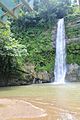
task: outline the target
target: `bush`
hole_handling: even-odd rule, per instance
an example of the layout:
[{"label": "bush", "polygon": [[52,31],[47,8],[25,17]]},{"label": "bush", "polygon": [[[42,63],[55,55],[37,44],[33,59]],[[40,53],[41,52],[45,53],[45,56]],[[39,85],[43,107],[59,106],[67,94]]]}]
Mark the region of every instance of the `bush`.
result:
[{"label": "bush", "polygon": [[25,46],[25,45],[20,44],[18,40],[16,40],[10,30],[10,27],[9,22],[4,29],[4,27],[2,28],[1,26],[0,31],[0,75],[5,78],[1,78],[4,79],[5,84],[7,85],[8,83],[9,78],[10,74],[15,73],[15,74],[19,72],[16,70],[18,67],[21,67],[23,59],[24,59],[25,55],[26,53],[27,55],[27,50]]}]

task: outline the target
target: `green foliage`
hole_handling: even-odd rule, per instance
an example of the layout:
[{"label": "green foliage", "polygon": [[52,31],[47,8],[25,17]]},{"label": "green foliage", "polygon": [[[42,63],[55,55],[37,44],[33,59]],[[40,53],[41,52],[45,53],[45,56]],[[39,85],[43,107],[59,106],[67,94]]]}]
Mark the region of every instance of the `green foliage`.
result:
[{"label": "green foliage", "polygon": [[70,63],[76,63],[80,65],[80,43],[79,43],[75,42],[77,43],[72,43],[68,45],[67,46],[67,62]]},{"label": "green foliage", "polygon": [[71,9],[71,11],[69,15],[65,17],[66,29],[66,34],[69,40],[70,38],[71,40],[71,41],[67,46],[67,63],[71,64],[72,63],[76,63],[80,65],[80,44],[79,40],[80,34],[80,10],[78,6],[73,6]]},{"label": "green foliage", "polygon": [[71,14],[73,15],[68,15],[65,19],[66,23],[65,21],[66,25],[66,33],[67,37],[71,39],[72,38],[76,38],[80,36],[80,14]]},{"label": "green foliage", "polygon": [[35,70],[38,71],[42,71],[47,70],[49,73],[52,67],[53,67],[54,59],[54,53],[51,42],[51,29],[49,28],[37,26],[33,27],[30,27],[23,30],[22,32],[18,30],[18,31],[13,30],[13,31],[15,35],[17,40],[18,39],[23,45],[25,44],[27,48],[28,53],[28,57],[26,58],[26,62],[33,63],[35,66]]},{"label": "green foliage", "polygon": [[80,7],[78,6],[72,6],[72,10],[71,8],[72,12],[72,14],[77,15],[79,15],[80,13]]},{"label": "green foliage", "polygon": [[[61,18],[67,15],[69,10],[69,6],[68,8],[69,5],[68,0],[66,1],[67,0],[62,1],[64,0],[59,0],[53,1],[55,0],[51,1],[53,0],[45,0],[47,1],[41,0],[41,2],[39,3],[35,0],[35,2],[34,9],[38,9],[35,13],[34,11],[30,13],[25,13],[23,16],[19,17],[20,18],[16,21],[13,22],[18,26],[19,26],[19,29],[24,29],[25,27],[29,28],[27,27],[35,27],[36,25],[39,26],[46,26],[50,27],[54,25],[55,25],[55,22],[56,24],[58,18]],[[36,4],[38,4],[38,6],[37,6],[38,8],[36,8]]]},{"label": "green foliage", "polygon": [[34,9],[38,10],[37,11],[36,13],[27,14],[22,17],[20,17],[17,21],[13,21],[12,26],[11,24],[11,29],[14,34],[16,39],[18,39],[18,42],[19,40],[21,44],[26,45],[28,53],[28,57],[26,58],[26,62],[32,63],[35,64],[35,70],[38,71],[42,71],[47,70],[49,73],[51,69],[52,69],[54,65],[54,61],[55,57],[54,56],[55,52],[53,48],[52,49],[51,39],[51,35],[52,27],[57,23],[57,19],[60,18],[64,17],[68,13],[69,7],[68,9],[69,3],[69,1],[67,0],[58,0],[54,1],[50,0],[46,0],[46,2],[43,0],[41,0],[40,4],[35,0],[35,4]]},{"label": "green foliage", "polygon": [[66,31],[66,35],[67,33],[68,38],[76,38],[80,36],[80,26],[79,25],[75,25],[77,26],[67,28]]},{"label": "green foliage", "polygon": [[65,17],[65,20],[67,25],[70,21],[70,23],[75,22],[76,22],[76,19],[77,21],[80,17],[80,9],[78,8],[75,9],[79,9],[79,12],[75,12],[72,10],[73,8],[72,6],[70,10],[72,11]]},{"label": "green foliage", "polygon": [[55,20],[55,16],[57,18],[61,18],[65,16],[67,13],[68,15],[69,6],[70,2],[69,4],[69,0],[45,0],[47,1],[41,0],[41,2],[39,6],[39,12],[44,12],[42,13],[47,12],[48,14],[47,13],[49,19],[52,15],[52,19],[53,17]]},{"label": "green foliage", "polygon": [[10,27],[9,22],[4,29],[4,27],[1,27],[0,30],[0,76],[4,77],[5,80],[4,81],[6,85],[7,85],[9,77],[11,74],[11,73],[15,72],[16,75],[17,71],[14,71],[23,64],[22,63],[22,62],[25,57],[25,54],[27,54],[27,50],[25,46],[25,45],[20,44],[17,39],[16,41],[13,35],[10,30]]},{"label": "green foliage", "polygon": [[27,51],[26,50],[25,46],[20,44],[17,39],[16,41],[15,38],[14,39],[10,31],[10,28],[7,24],[6,29],[1,29],[0,32],[0,40],[1,38],[0,45],[0,49],[1,47],[0,52],[0,54],[4,56],[8,55],[9,56],[16,56],[14,57],[18,56],[20,57],[24,56]]}]

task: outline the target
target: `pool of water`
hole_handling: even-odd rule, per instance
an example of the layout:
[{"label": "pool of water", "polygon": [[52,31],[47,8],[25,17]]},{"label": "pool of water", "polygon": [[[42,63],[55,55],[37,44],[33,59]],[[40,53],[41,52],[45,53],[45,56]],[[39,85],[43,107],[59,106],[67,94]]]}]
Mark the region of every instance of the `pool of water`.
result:
[{"label": "pool of water", "polygon": [[[7,103],[9,106],[9,108],[11,104],[12,107],[15,107],[12,104],[15,99],[16,102],[16,100],[20,102],[21,101],[23,101],[23,104],[20,105],[23,105],[25,101],[26,102],[27,102],[34,106],[40,110],[40,109],[44,111],[45,115],[43,117],[43,112],[42,114],[41,112],[42,116],[38,116],[39,112],[36,112],[36,113],[35,117],[34,115],[32,116],[28,110],[30,117],[28,116],[27,118],[27,114],[19,117],[10,116],[10,119],[7,120],[79,120],[80,120],[80,83],[75,83],[71,84],[57,85],[51,84],[33,85],[28,86],[14,87],[0,88],[0,98],[3,102],[5,98],[12,101],[12,103],[9,105],[8,101]],[[2,102],[2,106],[0,102],[0,111],[7,109]],[[23,107],[22,112],[26,111],[25,105],[26,107],[27,105],[26,103]],[[0,119],[1,120],[5,120],[7,119]],[[19,105],[19,104],[20,103],[16,104]],[[21,106],[16,106],[19,107]],[[19,112],[18,114],[20,114]],[[6,115],[5,113],[4,115]],[[16,116],[18,116],[17,114]]]}]

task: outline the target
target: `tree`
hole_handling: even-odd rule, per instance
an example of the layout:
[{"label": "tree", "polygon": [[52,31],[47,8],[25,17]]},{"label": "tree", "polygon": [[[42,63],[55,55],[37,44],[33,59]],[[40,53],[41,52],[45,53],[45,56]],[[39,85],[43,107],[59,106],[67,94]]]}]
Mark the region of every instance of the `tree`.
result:
[{"label": "tree", "polygon": [[16,67],[20,66],[20,62],[19,64],[18,60],[20,57],[22,61],[22,57],[23,59],[26,53],[27,55],[27,51],[25,45],[20,44],[18,40],[15,40],[15,39],[13,35],[10,30],[10,27],[9,22],[6,26],[6,28],[4,28],[0,27],[0,74],[1,80],[2,78],[6,86],[8,83],[9,77],[11,73],[13,73],[16,69]]}]

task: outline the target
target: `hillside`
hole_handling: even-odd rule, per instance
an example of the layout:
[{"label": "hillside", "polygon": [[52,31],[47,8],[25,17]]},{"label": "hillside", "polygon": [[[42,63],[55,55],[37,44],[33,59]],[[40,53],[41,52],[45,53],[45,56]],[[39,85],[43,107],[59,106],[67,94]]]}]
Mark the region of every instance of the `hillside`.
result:
[{"label": "hillside", "polygon": [[20,13],[19,18],[15,20],[13,19],[9,19],[5,27],[0,26],[1,30],[0,34],[1,42],[1,49],[0,58],[1,56],[0,63],[1,68],[0,70],[2,86],[9,85],[24,85],[28,84],[37,83],[53,82],[54,80],[54,70],[55,62],[56,44],[57,26],[58,20],[64,17],[65,21],[65,25],[66,43],[66,62],[67,70],[66,81],[72,81],[77,82],[75,81],[80,81],[80,19],[80,10],[79,6],[71,6],[70,2],[65,0],[60,1],[56,0],[58,1],[49,1],[48,0],[46,4],[42,4],[45,2],[43,1],[37,6],[36,7],[37,3],[35,4],[34,9],[38,9],[37,10],[30,13],[26,12],[25,12],[24,8]]},{"label": "hillside", "polygon": [[80,81],[80,12],[79,8],[74,7],[73,10],[75,9],[76,12],[72,12],[74,13],[69,15],[65,18],[66,32],[67,47],[67,64],[70,64],[70,66],[68,66],[67,75],[66,74],[68,81],[70,78],[70,81]]}]

